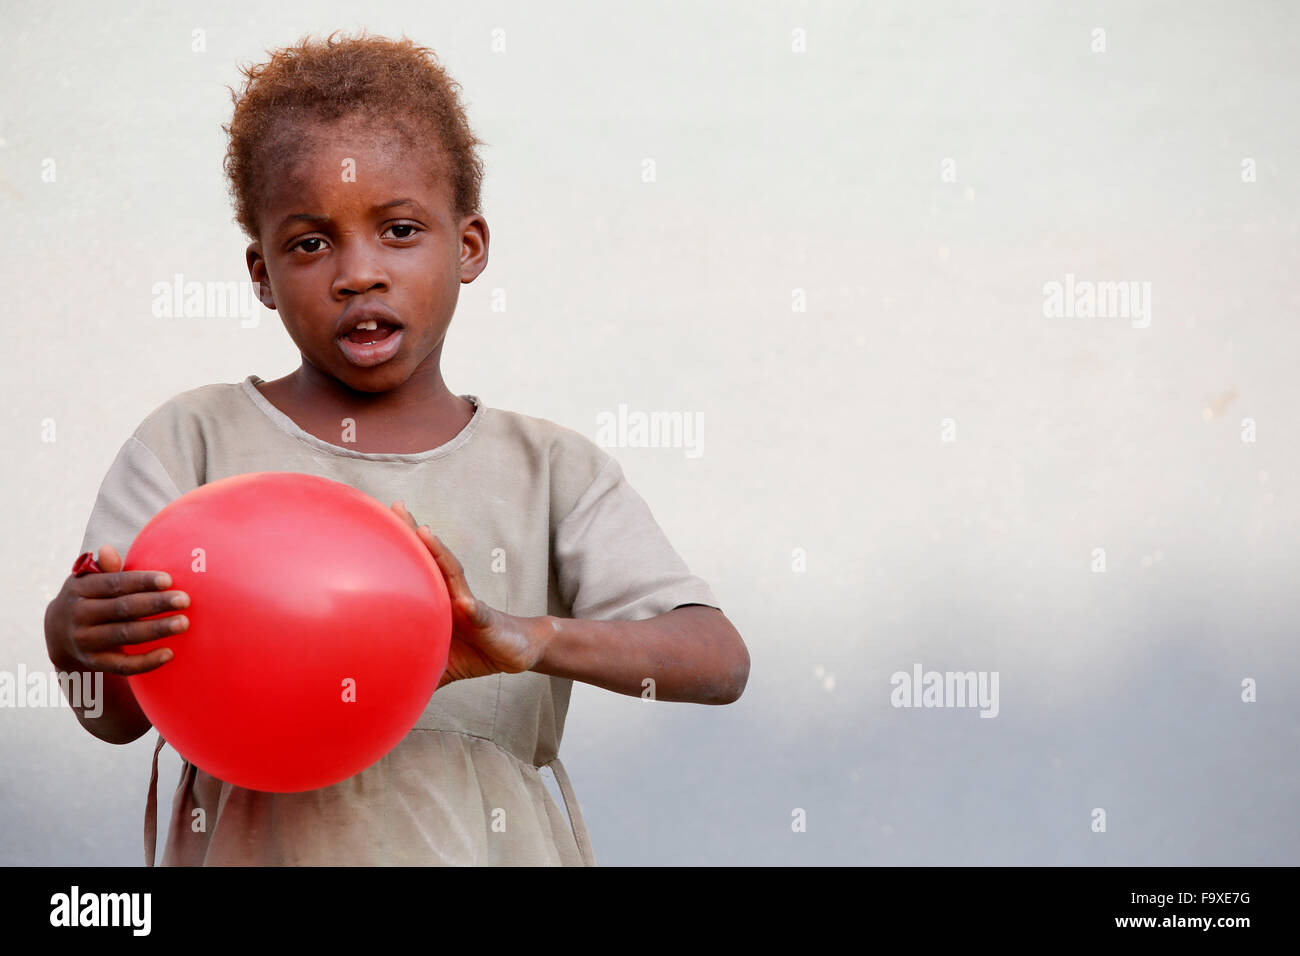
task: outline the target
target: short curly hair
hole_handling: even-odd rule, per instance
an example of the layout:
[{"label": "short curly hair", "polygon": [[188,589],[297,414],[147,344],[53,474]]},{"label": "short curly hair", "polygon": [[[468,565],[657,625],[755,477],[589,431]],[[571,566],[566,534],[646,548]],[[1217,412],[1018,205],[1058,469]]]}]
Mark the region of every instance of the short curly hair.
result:
[{"label": "short curly hair", "polygon": [[431,135],[441,150],[427,149],[431,169],[449,182],[454,210],[460,217],[480,212],[483,165],[475,147],[486,144],[474,136],[459,96],[460,85],[450,78],[432,50],[418,45],[403,36],[399,41],[361,33],[353,37],[336,31],[324,39],[305,36],[295,45],[271,51],[268,62],[239,68],[247,80],[240,92],[228,86],[235,107],[230,123],[221,127],[230,137],[224,165],[237,222],[250,239],[259,239],[258,209],[266,198],[269,165],[283,162],[311,125],[350,119],[367,120],[389,126],[412,143],[424,145],[419,134]]}]

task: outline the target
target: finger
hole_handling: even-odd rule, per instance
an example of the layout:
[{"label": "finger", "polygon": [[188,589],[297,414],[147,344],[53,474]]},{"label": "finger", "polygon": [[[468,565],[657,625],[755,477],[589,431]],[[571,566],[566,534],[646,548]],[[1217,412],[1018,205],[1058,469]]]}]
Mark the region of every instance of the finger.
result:
[{"label": "finger", "polygon": [[105,545],[100,548],[98,564],[102,572],[116,572],[120,571],[123,565],[123,560],[116,550],[112,545]]},{"label": "finger", "polygon": [[417,532],[430,551],[446,579],[452,602],[462,604],[467,613],[474,614],[477,610],[478,603],[469,586],[461,563],[442,543],[426,524],[418,528]]},{"label": "finger", "polygon": [[403,501],[399,501],[395,502],[392,508],[413,530],[418,526],[414,518],[406,508]]},{"label": "finger", "polygon": [[179,614],[150,620],[108,623],[81,629],[74,635],[74,640],[84,653],[97,653],[114,649],[121,646],[142,643],[176,635],[188,629],[189,621],[185,615]]},{"label": "finger", "polygon": [[173,652],[167,648],[160,648],[144,654],[132,655],[120,653],[102,653],[94,655],[93,662],[98,669],[124,676],[146,673],[155,669],[173,658]]},{"label": "finger", "polygon": [[187,593],[177,590],[159,592],[155,591],[134,593],[108,598],[97,599],[89,598],[76,602],[73,620],[79,625],[85,626],[115,622],[128,622],[160,614],[166,614],[189,606],[190,600]]},{"label": "finger", "polygon": [[73,579],[73,589],[80,597],[95,598],[111,598],[133,593],[166,590],[172,586],[171,576],[165,572],[151,571],[119,571],[84,575]]},{"label": "finger", "polygon": [[465,584],[468,589],[462,566],[459,561],[431,530],[428,525],[422,525],[417,528],[417,534],[426,545],[449,581],[453,579]]}]

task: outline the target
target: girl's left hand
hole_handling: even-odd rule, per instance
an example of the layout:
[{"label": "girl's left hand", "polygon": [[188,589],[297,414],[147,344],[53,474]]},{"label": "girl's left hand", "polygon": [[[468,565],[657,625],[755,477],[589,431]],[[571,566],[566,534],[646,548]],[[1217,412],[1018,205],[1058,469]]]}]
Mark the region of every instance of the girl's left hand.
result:
[{"label": "girl's left hand", "polygon": [[443,574],[451,601],[452,631],[447,667],[439,683],[439,688],[453,681],[502,673],[518,673],[532,669],[542,657],[545,650],[547,628],[538,626],[538,620],[515,617],[496,610],[474,597],[467,583],[461,564],[425,524],[418,526],[402,501],[392,504],[392,510],[409,525],[432,555]]}]

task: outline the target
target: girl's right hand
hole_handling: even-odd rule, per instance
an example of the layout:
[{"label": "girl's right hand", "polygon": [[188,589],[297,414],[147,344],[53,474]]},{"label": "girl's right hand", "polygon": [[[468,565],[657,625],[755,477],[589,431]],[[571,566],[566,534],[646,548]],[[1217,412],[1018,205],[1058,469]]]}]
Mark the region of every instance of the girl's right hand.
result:
[{"label": "girl's right hand", "polygon": [[179,633],[189,628],[186,616],[174,614],[152,620],[139,620],[189,606],[189,596],[180,590],[165,590],[171,586],[170,574],[151,571],[122,571],[123,560],[110,544],[99,549],[99,573],[68,576],[61,590],[47,606],[44,625],[49,659],[61,671],[103,671],[124,676],[150,672],[173,658],[171,649],[161,647],[144,654],[126,654],[119,649],[124,645],[147,642]]}]

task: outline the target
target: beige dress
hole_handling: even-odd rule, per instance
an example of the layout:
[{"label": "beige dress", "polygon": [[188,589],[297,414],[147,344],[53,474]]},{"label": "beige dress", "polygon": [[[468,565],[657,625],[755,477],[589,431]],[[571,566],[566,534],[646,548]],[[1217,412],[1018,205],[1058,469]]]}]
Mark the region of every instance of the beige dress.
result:
[{"label": "beige dress", "polygon": [[[513,615],[633,621],[647,619],[688,603],[719,606],[708,585],[689,571],[613,458],[580,433],[548,421],[484,406],[475,395],[473,419],[455,438],[435,449],[413,454],[363,453],[325,442],[300,428],[259,393],[255,374],[240,383],[207,385],[176,396],[151,413],[122,447],[103,482],[83,540],[82,552],[112,544],[124,557],[139,530],[168,502],[209,481],[252,471],[290,471],[324,476],[360,489],[386,506],[402,499],[418,522],[428,524],[459,559],[475,596]],[[568,776],[558,756],[572,681],[531,672],[458,681],[435,692],[413,730],[383,760],[341,783],[309,792],[276,795],[232,786],[185,762],[174,796],[161,865],[595,865],[594,853]],[[158,739],[144,818],[146,861],[153,866],[157,836]],[[538,771],[552,767],[569,816],[553,801]]]}]

